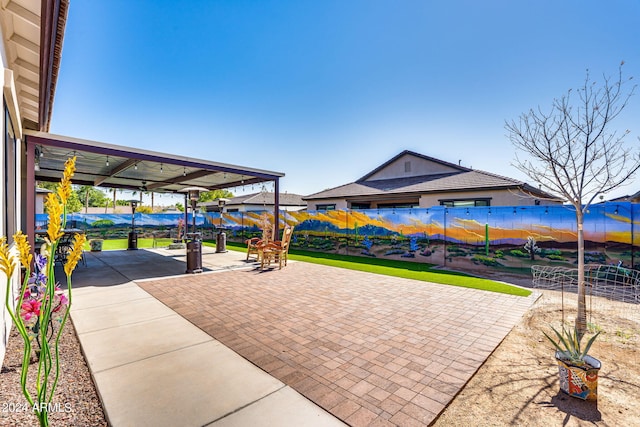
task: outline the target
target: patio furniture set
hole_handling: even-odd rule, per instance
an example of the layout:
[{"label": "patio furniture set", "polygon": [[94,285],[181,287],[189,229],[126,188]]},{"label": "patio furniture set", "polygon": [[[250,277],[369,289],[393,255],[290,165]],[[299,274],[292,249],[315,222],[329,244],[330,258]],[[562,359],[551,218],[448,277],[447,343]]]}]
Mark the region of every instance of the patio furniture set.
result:
[{"label": "patio furniture set", "polygon": [[287,225],[283,231],[281,240],[273,240],[273,230],[264,230],[262,238],[255,237],[246,240],[247,246],[247,260],[249,260],[250,256],[254,255],[256,260],[260,263],[260,270],[270,266],[272,262],[278,264],[279,269],[287,265],[288,251],[294,227]]}]

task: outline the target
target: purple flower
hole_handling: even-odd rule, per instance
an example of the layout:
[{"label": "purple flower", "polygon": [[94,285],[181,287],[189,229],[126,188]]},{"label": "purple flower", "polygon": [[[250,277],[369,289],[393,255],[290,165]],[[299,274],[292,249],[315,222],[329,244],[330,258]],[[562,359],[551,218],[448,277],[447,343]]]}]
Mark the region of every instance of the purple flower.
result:
[{"label": "purple flower", "polygon": [[35,253],[35,264],[36,268],[38,271],[42,271],[46,269],[48,258],[44,255]]}]

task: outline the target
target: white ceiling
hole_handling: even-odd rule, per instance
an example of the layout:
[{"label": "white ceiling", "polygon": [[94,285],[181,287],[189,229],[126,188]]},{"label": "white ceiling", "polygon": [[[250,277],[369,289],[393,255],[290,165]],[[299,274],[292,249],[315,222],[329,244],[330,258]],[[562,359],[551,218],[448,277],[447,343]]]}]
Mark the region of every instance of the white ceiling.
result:
[{"label": "white ceiling", "polygon": [[0,7],[0,22],[6,50],[5,52],[8,68],[13,70],[20,114],[24,124],[28,121],[33,123],[32,128],[41,122],[39,117],[40,45],[40,26],[41,0],[1,0]]}]

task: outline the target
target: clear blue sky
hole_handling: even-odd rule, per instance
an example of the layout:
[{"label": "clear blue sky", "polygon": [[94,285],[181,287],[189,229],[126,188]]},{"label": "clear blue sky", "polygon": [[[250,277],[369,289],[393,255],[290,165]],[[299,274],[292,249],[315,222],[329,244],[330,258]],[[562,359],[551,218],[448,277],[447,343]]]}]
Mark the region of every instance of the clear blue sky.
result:
[{"label": "clear blue sky", "polygon": [[[190,0],[95,0],[71,2],[50,132],[54,133],[287,173],[281,184],[281,190],[306,195],[354,181],[404,149],[522,180],[528,180],[513,167],[514,153],[503,124],[538,105],[547,110],[553,99],[584,82],[586,68],[600,82],[602,74],[615,75],[620,61],[625,60],[624,73],[640,81],[640,2],[636,0],[429,1],[327,0]],[[640,145],[640,92],[614,125],[622,131],[629,128],[628,144]],[[633,194],[640,189],[639,180],[611,195]]]}]

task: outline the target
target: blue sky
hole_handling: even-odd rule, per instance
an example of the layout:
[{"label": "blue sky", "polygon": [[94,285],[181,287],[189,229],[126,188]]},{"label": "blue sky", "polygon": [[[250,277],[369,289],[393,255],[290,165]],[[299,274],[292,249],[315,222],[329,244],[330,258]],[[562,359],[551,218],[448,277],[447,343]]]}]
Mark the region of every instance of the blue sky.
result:
[{"label": "blue sky", "polygon": [[[539,105],[547,111],[553,100],[583,83],[587,68],[598,82],[603,74],[616,75],[620,61],[625,60],[624,74],[640,80],[640,2],[633,0],[430,1],[328,0],[317,1],[199,0],[95,0],[71,2],[50,131],[54,133],[287,173],[281,184],[281,190],[305,195],[354,181],[404,149],[530,182],[511,165],[515,157],[503,123]],[[626,143],[640,146],[640,98],[637,94],[614,124],[620,130],[631,129]],[[640,189],[640,179],[631,186],[615,191],[611,196],[634,193]]]}]

